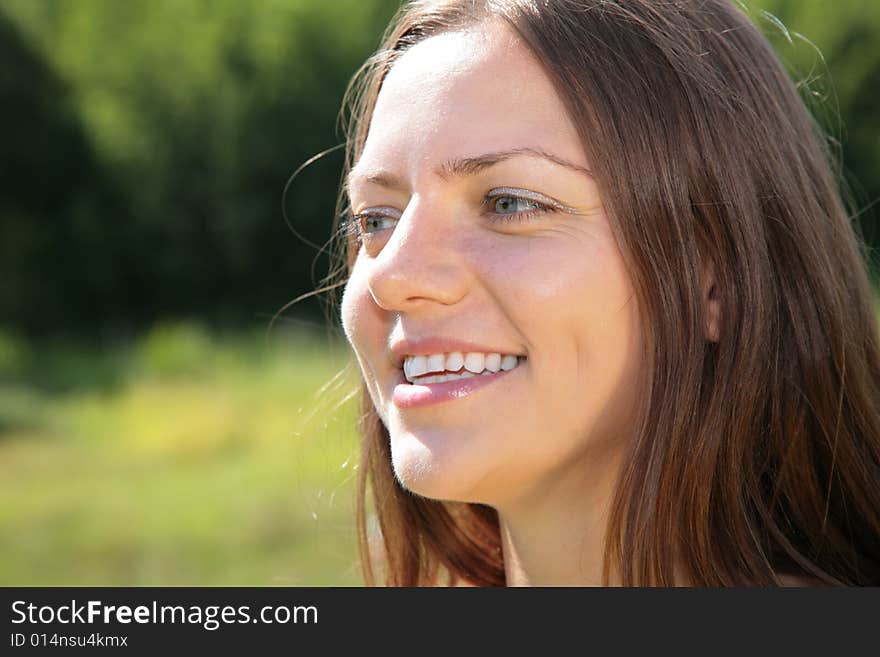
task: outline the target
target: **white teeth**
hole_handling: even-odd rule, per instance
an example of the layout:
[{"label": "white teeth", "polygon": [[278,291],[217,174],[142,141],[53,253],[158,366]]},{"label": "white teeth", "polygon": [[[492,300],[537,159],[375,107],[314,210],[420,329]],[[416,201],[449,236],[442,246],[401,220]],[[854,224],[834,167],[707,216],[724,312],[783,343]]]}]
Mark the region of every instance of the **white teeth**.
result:
[{"label": "white teeth", "polygon": [[448,354],[439,354],[408,356],[404,359],[403,368],[406,379],[412,383],[435,383],[462,378],[467,378],[477,375],[490,375],[502,369],[506,371],[511,370],[519,364],[520,358],[514,355],[507,355],[503,356],[497,352],[488,353],[470,352],[464,354],[460,352],[453,352]]},{"label": "white teeth", "polygon": [[411,358],[409,378],[411,379],[426,373],[428,371],[427,364],[427,357],[423,355],[419,355]]},{"label": "white teeth", "polygon": [[427,372],[443,372],[445,369],[445,358],[444,354],[432,354],[427,357]]},{"label": "white teeth", "polygon": [[469,371],[478,374],[485,368],[485,357],[482,353],[474,352],[468,352],[464,358],[464,367]]},{"label": "white teeth", "polygon": [[452,372],[456,372],[461,369],[464,363],[464,358],[461,352],[454,352],[446,355],[445,370]]}]

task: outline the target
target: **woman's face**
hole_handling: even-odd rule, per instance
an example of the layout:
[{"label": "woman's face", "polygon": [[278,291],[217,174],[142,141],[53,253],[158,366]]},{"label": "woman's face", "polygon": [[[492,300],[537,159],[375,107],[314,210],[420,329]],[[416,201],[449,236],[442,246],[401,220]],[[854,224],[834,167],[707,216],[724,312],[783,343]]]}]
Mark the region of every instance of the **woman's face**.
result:
[{"label": "woman's face", "polygon": [[[629,435],[641,361],[642,337],[635,297],[578,135],[544,71],[516,35],[499,22],[432,37],[407,50],[392,67],[379,94],[364,150],[349,179],[350,205],[363,229],[363,240],[342,300],[342,319],[377,411],[389,432],[395,473],[404,486],[427,497],[477,502],[503,507],[571,486],[576,487],[616,460]],[[468,369],[482,372],[442,382],[424,381]]]}]

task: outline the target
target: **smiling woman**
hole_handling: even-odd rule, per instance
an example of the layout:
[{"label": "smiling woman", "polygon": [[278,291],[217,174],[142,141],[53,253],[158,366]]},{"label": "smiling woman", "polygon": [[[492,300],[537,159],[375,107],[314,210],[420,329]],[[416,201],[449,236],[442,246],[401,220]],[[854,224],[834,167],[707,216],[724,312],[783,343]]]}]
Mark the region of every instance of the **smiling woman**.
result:
[{"label": "smiling woman", "polygon": [[[377,53],[354,80],[345,193],[347,281],[340,315],[364,378],[363,455],[359,516],[365,577],[372,584],[377,555],[387,584],[644,584],[727,585],[801,583],[863,584],[880,581],[880,353],[866,270],[813,123],[766,42],[741,13],[725,1],[612,3],[587,0],[448,0],[411,2],[403,7]],[[381,537],[380,555],[370,554],[365,496],[371,485]]]}]

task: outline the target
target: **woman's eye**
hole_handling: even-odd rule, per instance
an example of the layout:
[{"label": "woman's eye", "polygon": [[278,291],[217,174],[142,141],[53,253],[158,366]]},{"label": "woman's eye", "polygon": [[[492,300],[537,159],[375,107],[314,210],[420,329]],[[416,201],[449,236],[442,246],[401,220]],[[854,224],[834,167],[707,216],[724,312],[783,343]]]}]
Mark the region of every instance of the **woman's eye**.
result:
[{"label": "woman's eye", "polygon": [[[505,189],[498,189],[490,191],[483,202],[483,206],[488,209],[487,214],[491,216],[493,220],[502,223],[518,223],[530,221],[539,215],[562,210],[562,206],[553,200],[542,195],[524,190],[515,193],[511,190]],[[540,198],[530,198],[534,196]]]},{"label": "woman's eye", "polygon": [[386,228],[391,228],[393,220],[389,217],[382,215],[361,215],[361,222],[364,232],[368,233],[381,231]]},{"label": "woman's eye", "polygon": [[353,215],[352,227],[352,231],[356,237],[361,237],[378,233],[388,228],[392,228],[398,217],[392,216],[388,213],[370,209]]},{"label": "woman's eye", "polygon": [[493,205],[494,211],[498,214],[510,214],[539,209],[543,209],[547,207],[535,201],[513,196],[496,196]]}]

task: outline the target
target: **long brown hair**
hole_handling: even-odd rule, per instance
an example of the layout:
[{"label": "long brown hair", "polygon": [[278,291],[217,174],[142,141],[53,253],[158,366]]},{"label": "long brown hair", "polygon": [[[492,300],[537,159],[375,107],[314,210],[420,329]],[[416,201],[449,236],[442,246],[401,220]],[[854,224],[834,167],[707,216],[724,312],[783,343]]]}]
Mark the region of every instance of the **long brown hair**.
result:
[{"label": "long brown hair", "polygon": [[[625,585],[670,585],[678,578],[697,585],[773,585],[785,574],[828,584],[880,584],[880,355],[877,323],[861,240],[839,197],[831,150],[765,38],[740,10],[724,0],[607,2],[596,0],[419,0],[403,6],[386,33],[381,49],[357,73],[347,93],[347,172],[361,154],[377,94],[390,67],[405,49],[438,33],[460,29],[490,17],[506,20],[539,59],[577,126],[636,294],[645,331],[645,394],[634,424],[628,456],[619,478],[609,526],[604,573],[606,583],[614,571]],[[362,450],[357,516],[365,582],[376,583],[373,560],[378,555],[388,585],[419,585],[462,582],[501,586],[505,580],[496,512],[487,506],[429,500],[406,491],[393,476],[388,434],[363,387],[361,420]],[[722,315],[720,339],[706,341],[701,271],[712,270]],[[367,522],[370,489],[381,541],[376,556]],[[341,255],[351,269],[356,246],[349,240]],[[337,214],[346,214],[343,192]]]}]

